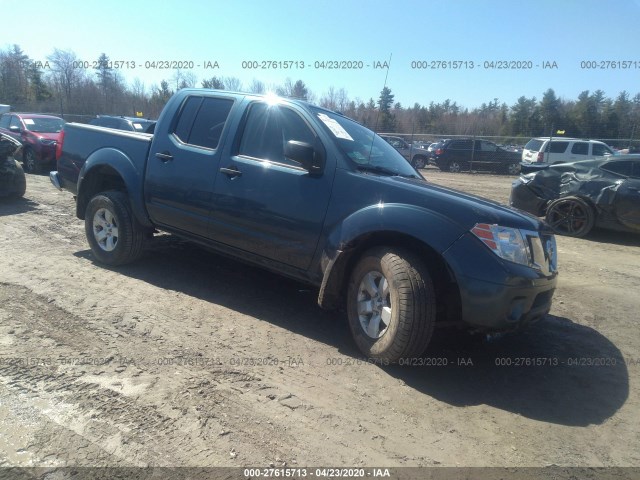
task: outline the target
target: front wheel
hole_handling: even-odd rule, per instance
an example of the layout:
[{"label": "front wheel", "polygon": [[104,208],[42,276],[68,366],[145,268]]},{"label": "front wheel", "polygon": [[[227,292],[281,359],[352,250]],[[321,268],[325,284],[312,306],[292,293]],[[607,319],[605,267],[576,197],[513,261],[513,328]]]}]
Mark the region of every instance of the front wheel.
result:
[{"label": "front wheel", "polygon": [[347,310],[350,328],[355,342],[362,353],[371,358],[385,362],[394,363],[402,359],[419,356],[426,348],[433,332],[436,312],[435,295],[432,281],[424,262],[414,254],[400,249],[378,247],[365,253],[352,272],[348,288]]},{"label": "front wheel", "polygon": [[85,213],[85,232],[93,254],[99,262],[114,266],[129,263],[139,258],[143,251],[145,234],[144,230],[132,213],[127,197],[123,192],[115,191],[106,191],[95,196],[90,200]]},{"label": "front wheel", "polygon": [[521,165],[518,163],[509,163],[506,168],[506,172],[510,175],[518,175],[521,171]]},{"label": "front wheel", "polygon": [[564,235],[578,237],[583,237],[591,230],[594,225],[595,219],[595,214],[593,209],[590,205],[580,198],[571,196],[558,199],[552,202],[547,208],[546,221],[555,232]]},{"label": "front wheel", "polygon": [[11,196],[15,198],[23,197],[26,192],[26,179],[25,174],[22,167],[16,160],[15,165],[16,169],[14,175],[14,179]]}]

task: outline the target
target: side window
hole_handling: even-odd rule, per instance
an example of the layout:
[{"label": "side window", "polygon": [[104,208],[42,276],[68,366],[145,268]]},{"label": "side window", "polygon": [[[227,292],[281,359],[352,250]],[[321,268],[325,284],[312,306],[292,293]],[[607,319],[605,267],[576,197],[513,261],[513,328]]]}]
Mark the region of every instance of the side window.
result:
[{"label": "side window", "polygon": [[584,155],[588,155],[589,149],[589,144],[586,142],[575,142],[571,150],[572,155],[573,154]]},{"label": "side window", "polygon": [[601,169],[620,175],[627,176],[632,176],[633,162],[623,161],[613,161],[605,164],[601,166]]},{"label": "side window", "polygon": [[485,141],[481,141],[480,143],[480,147],[481,151],[494,152],[497,150],[497,146],[494,144],[490,142]]},{"label": "side window", "polygon": [[569,142],[563,141],[552,141],[549,149],[547,150],[551,153],[564,153],[566,150],[569,144]]},{"label": "side window", "polygon": [[457,140],[459,141],[452,141],[449,148],[453,150],[471,150],[471,141],[461,140]]},{"label": "side window", "polygon": [[8,129],[9,127],[10,120],[11,116],[9,115],[2,115],[0,118],[0,128],[3,128]]},{"label": "side window", "polygon": [[194,145],[213,149],[217,148],[224,126],[233,105],[233,100],[229,99],[213,98],[204,98],[196,117],[189,137],[188,143]]},{"label": "side window", "polygon": [[11,115],[10,126],[11,127],[15,126],[20,128],[21,130],[22,128],[22,126],[17,116],[13,115],[12,117]]},{"label": "side window", "polygon": [[233,100],[209,97],[200,97],[194,96],[188,98],[182,107],[178,121],[175,128],[174,133],[182,142],[193,145],[213,149],[217,148],[224,125],[233,105]]},{"label": "side window", "polygon": [[605,145],[601,144],[593,144],[592,148],[593,148],[592,152],[594,156],[598,156],[611,155],[614,153]]},{"label": "side window", "polygon": [[551,148],[547,147],[547,151],[550,153],[564,153],[569,145],[569,142],[557,142],[551,141]]},{"label": "side window", "polygon": [[280,106],[273,106],[263,103],[256,103],[250,108],[239,146],[238,155],[269,160],[273,162],[299,166],[296,162],[292,162],[284,157],[284,144],[290,140],[305,142],[313,145],[315,141],[315,136],[313,132],[299,115],[291,109]]},{"label": "side window", "polygon": [[185,101],[181,109],[178,121],[173,133],[184,143],[188,143],[190,132],[197,112],[203,100],[203,97],[192,96]]},{"label": "side window", "polygon": [[115,129],[122,129],[120,122],[118,119],[110,118],[108,118],[104,120],[104,126],[107,127]]}]

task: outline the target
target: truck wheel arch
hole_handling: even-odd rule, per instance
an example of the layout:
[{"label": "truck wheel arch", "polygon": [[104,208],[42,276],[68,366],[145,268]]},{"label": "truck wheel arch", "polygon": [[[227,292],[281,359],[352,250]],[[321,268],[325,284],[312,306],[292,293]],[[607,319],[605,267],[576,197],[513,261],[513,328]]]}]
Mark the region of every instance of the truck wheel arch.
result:
[{"label": "truck wheel arch", "polygon": [[333,259],[329,261],[325,269],[323,279],[318,298],[318,304],[324,309],[335,309],[345,305],[346,291],[351,273],[365,253],[376,247],[398,248],[414,252],[423,259],[432,276],[438,301],[446,303],[446,310],[444,303],[439,309],[438,321],[453,320],[460,318],[459,297],[458,287],[455,276],[444,259],[433,247],[410,235],[395,231],[382,231],[365,234],[352,240],[344,249],[337,251]]},{"label": "truck wheel arch", "polygon": [[142,184],[139,173],[129,158],[119,151],[112,149],[104,149],[93,153],[87,160],[83,166],[79,176],[77,194],[76,215],[79,219],[84,219],[86,208],[92,197],[102,192],[110,190],[121,191],[126,193],[133,213],[140,224],[145,227],[153,227],[146,213],[143,202]]}]

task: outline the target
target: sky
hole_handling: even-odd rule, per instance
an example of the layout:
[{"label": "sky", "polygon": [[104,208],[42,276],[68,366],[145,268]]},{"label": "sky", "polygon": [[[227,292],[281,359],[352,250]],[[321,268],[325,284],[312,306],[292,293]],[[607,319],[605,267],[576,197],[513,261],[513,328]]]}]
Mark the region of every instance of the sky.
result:
[{"label": "sky", "polygon": [[[448,99],[470,109],[497,99],[512,106],[520,96],[541,98],[544,91],[551,87],[561,99],[573,100],[584,90],[603,90],[610,98],[625,90],[633,96],[640,91],[640,43],[636,34],[640,21],[640,0],[540,0],[536,1],[478,0],[316,0],[312,2],[285,0],[231,2],[188,0],[174,1],[124,0],[65,0],[55,3],[33,0],[27,6],[28,14],[10,22],[4,14],[0,45],[1,50],[17,43],[32,60],[45,62],[54,49],[74,51],[78,59],[92,64],[104,52],[111,60],[124,62],[121,72],[126,82],[142,81],[147,89],[175,76],[175,70],[157,68],[169,62],[183,62],[183,72],[193,73],[200,80],[214,76],[237,76],[247,87],[255,78],[270,86],[284,83],[285,79],[302,80],[317,98],[330,88],[346,90],[350,99],[377,99],[385,83],[403,106],[423,105]],[[16,11],[16,0],[0,0],[0,12]],[[267,62],[287,62],[291,68],[248,68],[268,66]],[[360,68],[344,69],[327,68],[343,61]]]}]

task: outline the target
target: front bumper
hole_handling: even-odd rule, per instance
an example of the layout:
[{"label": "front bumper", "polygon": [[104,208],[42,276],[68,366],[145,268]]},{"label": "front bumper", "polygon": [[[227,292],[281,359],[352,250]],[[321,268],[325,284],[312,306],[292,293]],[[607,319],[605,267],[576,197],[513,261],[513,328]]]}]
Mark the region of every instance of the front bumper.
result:
[{"label": "front bumper", "polygon": [[462,321],[469,327],[485,330],[509,330],[530,324],[544,317],[550,310],[557,281],[557,272],[553,271],[546,275],[535,269],[500,259],[471,234],[467,234],[454,243],[443,255],[456,277],[460,293]]}]

